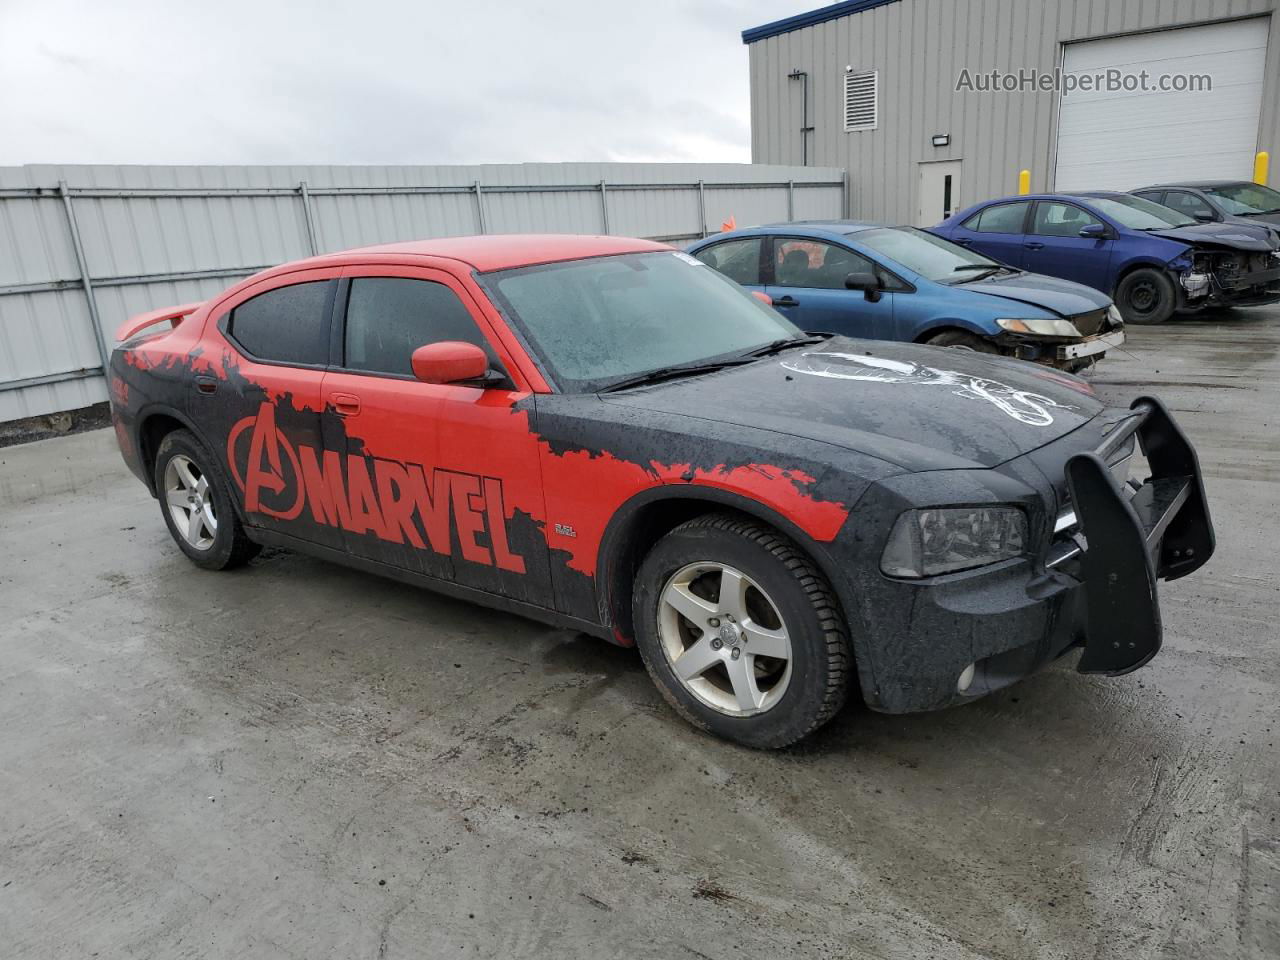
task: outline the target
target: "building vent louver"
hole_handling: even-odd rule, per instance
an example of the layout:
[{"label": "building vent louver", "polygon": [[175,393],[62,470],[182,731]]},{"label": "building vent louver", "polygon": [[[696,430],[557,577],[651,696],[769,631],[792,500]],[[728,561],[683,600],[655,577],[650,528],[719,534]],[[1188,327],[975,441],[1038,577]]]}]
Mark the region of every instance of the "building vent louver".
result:
[{"label": "building vent louver", "polygon": [[876,129],[878,120],[878,71],[850,72],[844,75],[844,98],[845,132]]}]

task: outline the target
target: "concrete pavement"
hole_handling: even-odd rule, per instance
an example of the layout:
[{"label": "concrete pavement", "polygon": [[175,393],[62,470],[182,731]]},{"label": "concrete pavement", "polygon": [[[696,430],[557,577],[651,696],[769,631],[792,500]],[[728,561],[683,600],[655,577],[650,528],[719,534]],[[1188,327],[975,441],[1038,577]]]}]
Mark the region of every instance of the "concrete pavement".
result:
[{"label": "concrete pavement", "polygon": [[1128,353],[1107,359],[1095,380],[1114,402],[1154,388],[1199,445],[1218,534],[1218,555],[1194,577],[1162,586],[1166,647],[1148,668],[1114,681],[1076,675],[1069,660],[980,703],[938,714],[887,718],[853,706],[812,741],[782,753],[755,753],[696,733],[664,706],[633,652],[289,553],[271,552],[234,574],[198,571],[171,545],[156,504],[122,465],[109,429],[0,450],[0,948],[12,960],[79,957],[581,957],[1166,958],[1273,958],[1280,955],[1280,441],[1280,311],[1253,309],[1132,330]]}]

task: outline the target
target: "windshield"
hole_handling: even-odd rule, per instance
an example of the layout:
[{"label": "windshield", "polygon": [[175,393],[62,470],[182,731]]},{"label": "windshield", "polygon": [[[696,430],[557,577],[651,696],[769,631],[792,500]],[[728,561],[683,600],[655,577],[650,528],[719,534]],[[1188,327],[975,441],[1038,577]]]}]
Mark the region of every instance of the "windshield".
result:
[{"label": "windshield", "polygon": [[1280,212],[1280,193],[1267,187],[1250,183],[1241,183],[1208,189],[1204,191],[1218,199],[1223,208],[1230,214],[1239,215],[1267,214]]},{"label": "windshield", "polygon": [[496,272],[478,278],[530,343],[553,379],[564,393],[592,392],[643,373],[731,357],[782,339],[800,336],[799,329],[734,282],[687,254],[667,251],[586,259]]},{"label": "windshield", "polygon": [[1138,230],[1157,230],[1198,224],[1196,220],[1167,207],[1139,197],[1126,195],[1105,197],[1085,196],[1087,203],[1099,212],[1128,228]]},{"label": "windshield", "polygon": [[868,230],[852,235],[850,239],[877,252],[921,276],[937,282],[952,283],[981,276],[985,267],[989,273],[1003,268],[1001,263],[927,232],[911,227],[889,227]]}]

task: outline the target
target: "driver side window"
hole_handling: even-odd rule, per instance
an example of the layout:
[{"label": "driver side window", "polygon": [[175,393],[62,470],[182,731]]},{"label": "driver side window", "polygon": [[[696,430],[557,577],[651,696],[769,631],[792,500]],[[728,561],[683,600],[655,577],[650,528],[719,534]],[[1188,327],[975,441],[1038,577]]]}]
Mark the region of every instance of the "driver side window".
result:
[{"label": "driver side window", "polygon": [[411,355],[420,346],[443,341],[462,341],[480,346],[489,355],[491,367],[501,369],[496,356],[464,304],[447,285],[425,280],[396,277],[360,277],[351,279],[346,314],[344,354],[345,369],[408,377],[412,376]]},{"label": "driver side window", "polygon": [[1033,219],[1032,233],[1041,236],[1070,237],[1079,237],[1081,228],[1102,222],[1076,205],[1059,202],[1041,201],[1037,203]]},{"label": "driver side window", "polygon": [[1214,212],[1204,200],[1194,194],[1184,191],[1171,191],[1165,195],[1164,205],[1188,216],[1196,218],[1202,217],[1210,220],[1215,219]]},{"label": "driver side window", "polygon": [[855,272],[875,272],[875,267],[869,260],[845,248],[815,240],[778,238],[775,242],[775,283],[779,286],[801,287],[844,290],[847,276]]}]

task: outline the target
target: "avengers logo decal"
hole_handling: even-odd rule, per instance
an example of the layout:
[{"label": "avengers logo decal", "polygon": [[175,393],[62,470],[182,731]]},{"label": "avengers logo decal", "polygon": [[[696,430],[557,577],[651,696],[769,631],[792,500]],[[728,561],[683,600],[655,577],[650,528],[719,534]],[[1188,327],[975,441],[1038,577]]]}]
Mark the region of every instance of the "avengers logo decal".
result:
[{"label": "avengers logo decal", "polygon": [[226,454],[231,476],[243,495],[245,511],[285,521],[300,519],[305,508],[313,522],[357,534],[371,534],[388,542],[453,555],[455,541],[464,560],[522,574],[526,572],[525,558],[511,551],[501,479],[352,454],[342,457],[334,450],[319,452],[309,444],[295,444],[277,427],[274,404],[263,401],[256,415],[241,419],[229,433]]},{"label": "avengers logo decal", "polygon": [[[282,520],[291,520],[298,517],[303,507],[305,491],[300,481],[302,473],[297,453],[285,435],[276,429],[274,405],[263,402],[257,416],[243,418],[231,430],[228,441],[227,458],[232,477],[244,495],[245,511],[252,513],[259,513]],[[291,506],[282,511],[261,502],[263,489],[275,495],[281,494],[287,485],[282,468],[281,450],[292,470],[292,485],[296,490],[296,496]],[[237,443],[248,428],[253,428],[247,460],[248,476],[242,474],[236,454]]]}]

